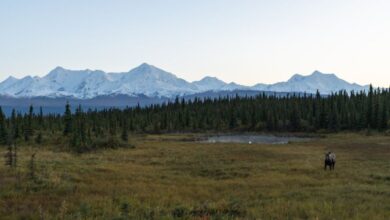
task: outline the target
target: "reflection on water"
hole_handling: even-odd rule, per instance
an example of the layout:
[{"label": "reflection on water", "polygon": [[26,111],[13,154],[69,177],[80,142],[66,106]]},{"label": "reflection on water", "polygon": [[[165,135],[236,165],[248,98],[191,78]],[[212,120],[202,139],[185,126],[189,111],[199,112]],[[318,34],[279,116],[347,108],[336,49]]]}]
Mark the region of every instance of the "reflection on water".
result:
[{"label": "reflection on water", "polygon": [[268,144],[286,144],[290,142],[306,142],[311,140],[311,138],[297,137],[282,137],[270,135],[222,135],[220,136],[215,136],[207,137],[206,140],[205,140],[201,142],[210,143],[244,143],[253,144],[257,143]]}]

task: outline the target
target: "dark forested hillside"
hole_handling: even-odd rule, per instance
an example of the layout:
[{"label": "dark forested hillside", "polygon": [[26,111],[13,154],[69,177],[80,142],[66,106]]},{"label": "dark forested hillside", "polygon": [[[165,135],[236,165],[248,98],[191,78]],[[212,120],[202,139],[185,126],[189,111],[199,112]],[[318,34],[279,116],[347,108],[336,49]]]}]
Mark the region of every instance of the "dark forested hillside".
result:
[{"label": "dark forested hillside", "polygon": [[209,131],[259,131],[315,132],[321,130],[336,132],[342,130],[352,130],[373,129],[381,131],[386,130],[389,125],[390,101],[390,93],[388,89],[375,89],[371,87],[368,93],[361,92],[353,93],[340,92],[323,98],[319,93],[315,95],[289,96],[284,97],[268,95],[261,95],[254,97],[243,97],[208,99],[181,100],[178,98],[173,102],[166,104],[152,105],[148,107],[135,107],[123,109],[90,110],[83,110],[80,106],[73,114],[69,105],[64,108],[64,115],[45,115],[41,113],[35,114],[32,105],[28,114],[23,115],[14,111],[7,119],[1,111],[0,118],[0,143],[5,144],[15,141],[39,142],[60,135],[68,138],[71,146],[77,147],[81,146],[88,147],[97,139],[105,137],[112,137],[111,142],[117,137],[126,140],[128,133],[196,132]]}]

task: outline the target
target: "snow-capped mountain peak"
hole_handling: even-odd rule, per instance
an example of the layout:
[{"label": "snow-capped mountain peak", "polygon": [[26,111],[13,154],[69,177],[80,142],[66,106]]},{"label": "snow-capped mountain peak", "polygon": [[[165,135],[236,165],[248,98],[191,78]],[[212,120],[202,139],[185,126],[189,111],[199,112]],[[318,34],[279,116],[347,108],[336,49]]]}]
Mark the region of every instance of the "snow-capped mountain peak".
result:
[{"label": "snow-capped mountain peak", "polygon": [[196,86],[200,91],[208,91],[212,90],[215,91],[220,90],[224,85],[228,84],[223,81],[215,77],[205,76],[207,77],[202,78],[201,80],[192,82],[192,84]]},{"label": "snow-capped mountain peak", "polygon": [[66,71],[66,69],[60,66],[58,66],[54,68],[51,72],[57,72],[62,71]]},{"label": "snow-capped mountain peak", "polygon": [[150,72],[154,70],[162,70],[158,68],[145,62],[146,63],[143,63],[136,67],[129,71],[131,71],[134,70],[132,71],[136,70],[140,72],[144,72],[145,73]]},{"label": "snow-capped mountain peak", "polygon": [[[10,76],[8,78],[1,83],[0,84],[0,91],[6,91],[10,89],[11,86],[12,88],[12,85],[18,81],[18,79],[14,77]],[[9,95],[8,93],[7,95]]]},{"label": "snow-capped mountain peak", "polygon": [[232,83],[229,83],[222,87],[221,88],[220,90],[225,91],[241,90],[251,90],[251,88],[250,87],[241,85],[234,82],[230,82]]},{"label": "snow-capped mountain peak", "polygon": [[144,77],[158,79],[162,80],[169,79],[178,79],[178,77],[171,73],[165,71],[152,65],[146,64],[148,63],[144,63],[139,66],[129,71],[124,77],[129,77],[127,76],[133,77],[135,76],[140,77]]},{"label": "snow-capped mountain peak", "polygon": [[13,77],[9,77],[0,84],[0,95],[19,97],[36,97],[40,96],[49,97],[61,97],[68,96],[83,99],[106,95],[125,95],[132,96],[145,95],[151,97],[172,97],[199,93],[207,91],[222,91],[247,90],[285,92],[302,92],[315,93],[318,89],[321,93],[326,94],[342,90],[360,90],[367,89],[367,87],[349,83],[332,74],[321,73],[320,71],[315,71],[310,75],[305,76],[300,74],[294,74],[288,81],[268,85],[259,83],[251,87],[237,84],[233,82],[227,83],[215,77],[207,76],[200,80],[191,83],[171,73],[149,64],[144,63],[127,72],[117,73],[109,73],[99,70],[69,70],[59,66],[50,71],[46,76],[40,77],[33,77],[29,76],[19,79]]},{"label": "snow-capped mountain peak", "polygon": [[124,73],[120,80],[116,81],[116,86],[114,90],[116,94],[143,94],[149,96],[165,96],[169,97],[174,96],[188,94],[192,94],[198,91],[195,86],[171,73],[165,71],[161,69],[146,63],[144,63],[139,66],[133,69],[126,73]]},{"label": "snow-capped mountain peak", "polygon": [[8,78],[3,81],[3,83],[10,84],[11,84],[17,81],[18,79],[12,76],[9,76]]},{"label": "snow-capped mountain peak", "polygon": [[367,88],[367,87],[349,83],[339,78],[333,73],[323,73],[316,70],[311,75],[305,76],[299,74],[295,74],[286,82],[282,82],[271,85],[266,88],[270,91],[293,92],[301,92],[314,93],[318,90],[324,94],[329,94],[333,92],[337,92],[341,90],[351,91],[354,90],[363,90]]},{"label": "snow-capped mountain peak", "polygon": [[317,70],[313,71],[314,72],[310,75],[334,75],[332,74],[326,74],[321,72]]}]

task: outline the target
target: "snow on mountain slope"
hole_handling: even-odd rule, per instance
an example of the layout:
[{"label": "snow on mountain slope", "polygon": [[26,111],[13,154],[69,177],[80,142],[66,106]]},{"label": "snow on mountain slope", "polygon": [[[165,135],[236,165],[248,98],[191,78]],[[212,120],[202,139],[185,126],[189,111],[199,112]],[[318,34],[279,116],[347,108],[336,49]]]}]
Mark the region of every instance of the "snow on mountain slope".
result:
[{"label": "snow on mountain slope", "polygon": [[0,85],[1,90],[1,94],[11,96],[22,96],[26,93],[28,93],[32,90],[28,88],[28,87],[33,84],[35,80],[31,76],[27,76],[19,80],[9,80],[3,81]]},{"label": "snow on mountain slope", "polygon": [[328,74],[322,73],[318,71],[314,71],[311,75],[307,76],[303,76],[299,74],[294,75],[286,82],[282,82],[267,86],[266,90],[270,91],[291,92],[301,92],[314,93],[318,90],[324,94],[329,94],[333,92],[337,92],[341,90],[351,91],[353,90],[357,91],[366,89],[367,87],[349,83],[339,78],[334,74]]},{"label": "snow on mountain slope", "polygon": [[109,75],[102,71],[90,71],[89,74],[82,79],[76,88],[73,89],[75,95],[72,96],[77,96],[85,98],[92,98],[97,96],[110,94],[110,91],[114,88],[114,82],[110,77]]},{"label": "snow on mountain slope", "polygon": [[102,71],[82,70],[74,71],[58,67],[49,72],[46,76],[33,78],[29,76],[19,80],[14,78],[9,78],[0,84],[0,95],[4,95],[18,97],[35,97],[39,96],[56,97],[70,96],[78,98],[91,98],[102,95],[112,95],[116,94],[135,95],[141,94],[149,96],[165,96],[170,97],[179,95],[192,94],[199,91],[197,87],[186,81],[177,77],[174,75],[151,65],[145,63],[137,67],[126,73],[106,73]]},{"label": "snow on mountain slope", "polygon": [[251,87],[240,85],[236,83],[232,82],[228,84],[227,84],[219,89],[222,91],[226,91],[241,90],[251,90]]},{"label": "snow on mountain slope", "polygon": [[179,78],[173,74],[165,71],[154,66],[145,63],[137,67],[126,73],[116,82],[117,86],[113,91],[114,93],[119,94],[143,94],[149,96],[163,96],[170,97],[180,95],[191,94],[197,92],[197,87],[188,82],[184,80]]},{"label": "snow on mountain slope", "polygon": [[215,77],[211,77],[207,76],[202,79],[201,80],[192,82],[192,84],[196,86],[198,89],[198,90],[202,92],[207,91],[215,91],[219,90],[224,86],[228,84],[221,80]]},{"label": "snow on mountain slope", "polygon": [[88,69],[86,70],[81,70],[77,71],[67,70],[61,67],[57,67],[44,77],[40,79],[40,83],[43,87],[47,87],[47,95],[43,94],[40,96],[51,96],[55,97],[60,96],[71,96],[83,98],[90,98],[95,96],[96,90],[100,90],[99,86],[102,84],[110,82],[109,81],[104,72],[99,70],[93,71]]},{"label": "snow on mountain slope", "polygon": [[251,87],[252,90],[261,91],[266,91],[269,85],[261,83],[259,83]]},{"label": "snow on mountain slope", "polygon": [[333,74],[326,74],[316,71],[308,76],[304,76],[296,74],[287,81],[269,85],[265,84],[257,84],[251,87],[240,85],[233,82],[228,84],[214,77],[206,77],[201,80],[190,83],[170,73],[151,65],[145,63],[127,72],[119,73],[108,73],[98,70],[68,70],[58,66],[43,77],[34,77],[28,76],[21,79],[10,77],[0,83],[0,95],[15,97],[72,97],[84,99],[110,95],[123,95],[134,96],[145,95],[151,97],[171,97],[195,94],[207,91],[224,91],[245,90],[264,91],[287,92],[300,92],[315,93],[318,89],[321,93],[326,94],[343,90],[351,91],[367,89],[367,87],[349,83],[339,78]]},{"label": "snow on mountain slope", "polygon": [[13,87],[11,86],[19,80],[11,76],[8,77],[8,78],[1,83],[0,84],[0,91],[5,91],[9,89],[11,87]]}]

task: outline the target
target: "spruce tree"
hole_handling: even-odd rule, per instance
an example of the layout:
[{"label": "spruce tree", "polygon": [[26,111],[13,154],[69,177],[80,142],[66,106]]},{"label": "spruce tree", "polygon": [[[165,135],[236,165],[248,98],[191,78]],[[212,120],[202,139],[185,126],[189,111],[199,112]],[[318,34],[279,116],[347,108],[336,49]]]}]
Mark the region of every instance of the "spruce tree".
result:
[{"label": "spruce tree", "polygon": [[317,90],[316,95],[316,97],[314,103],[313,109],[314,125],[315,129],[319,129],[321,126],[321,96],[319,90]]},{"label": "spruce tree", "polygon": [[290,115],[290,125],[291,131],[298,131],[300,128],[300,117],[298,107],[296,103],[293,103],[293,108]]},{"label": "spruce tree", "polygon": [[72,115],[69,103],[68,101],[65,107],[65,112],[63,117],[64,119],[64,128],[63,132],[64,136],[68,136],[72,131]]},{"label": "spruce tree", "polygon": [[34,125],[33,123],[34,115],[34,110],[33,105],[30,105],[29,109],[28,120],[28,125],[29,135],[32,136],[34,135],[34,127],[33,129]]},{"label": "spruce tree", "polygon": [[38,124],[40,129],[43,129],[44,127],[43,112],[43,110],[41,106],[40,109],[38,117]]},{"label": "spruce tree", "polygon": [[19,120],[18,120],[16,115],[16,111],[17,110],[13,109],[11,115],[10,121],[11,125],[10,127],[13,134],[13,138],[16,139],[18,139],[20,137],[19,126]]},{"label": "spruce tree", "polygon": [[34,132],[33,131],[33,107],[31,104],[29,108],[29,113],[28,113],[26,122],[24,124],[24,137],[25,141],[29,141]]},{"label": "spruce tree", "polygon": [[115,117],[114,118],[113,114],[110,114],[111,117],[109,119],[109,133],[112,138],[115,137],[117,128],[117,123]]},{"label": "spruce tree", "polygon": [[81,106],[79,106],[76,110],[74,118],[74,129],[72,133],[71,146],[76,152],[81,153],[87,151],[89,143],[87,138],[86,125],[86,120],[83,112]]},{"label": "spruce tree", "polygon": [[383,102],[382,109],[382,113],[380,123],[379,121],[380,130],[386,130],[388,126],[388,120],[389,122],[388,113],[387,103],[385,99]]},{"label": "spruce tree", "polygon": [[373,123],[373,97],[374,93],[373,91],[373,87],[374,86],[370,85],[367,100],[367,106],[366,117],[367,127],[373,128],[372,127]]},{"label": "spruce tree", "polygon": [[6,145],[7,143],[8,138],[8,134],[6,124],[6,119],[1,107],[0,108],[0,145]]},{"label": "spruce tree", "polygon": [[125,118],[124,123],[122,127],[121,139],[126,142],[128,141],[128,130],[127,125],[127,121]]}]

